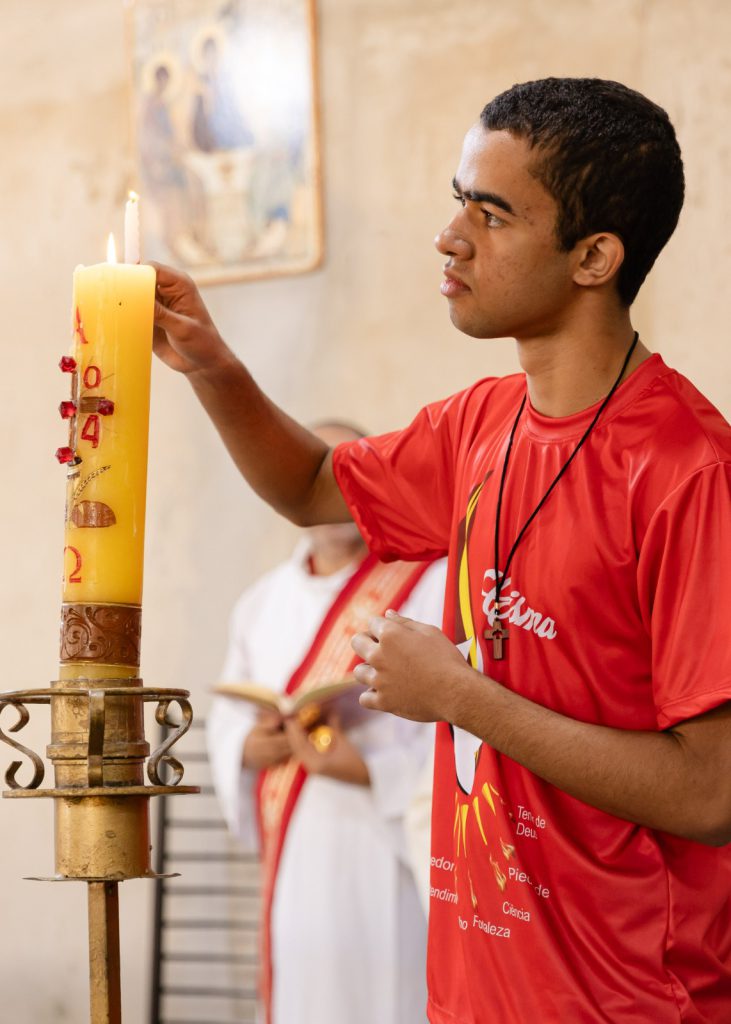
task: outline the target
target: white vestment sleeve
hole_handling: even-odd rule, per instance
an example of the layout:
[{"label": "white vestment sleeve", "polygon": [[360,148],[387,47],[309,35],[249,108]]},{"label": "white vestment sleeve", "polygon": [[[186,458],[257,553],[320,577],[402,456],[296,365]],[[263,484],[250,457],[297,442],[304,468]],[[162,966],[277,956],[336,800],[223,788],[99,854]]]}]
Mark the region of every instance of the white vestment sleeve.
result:
[{"label": "white vestment sleeve", "polygon": [[256,718],[250,704],[227,697],[217,697],[214,701],[208,716],[206,725],[208,752],[214,787],[225,819],[230,830],[248,851],[258,850],[258,836],[255,795],[256,773],[243,767],[241,762],[244,743]]},{"label": "white vestment sleeve", "polygon": [[429,755],[434,743],[434,726],[429,723],[406,722],[396,724],[393,733],[393,744],[362,755],[369,771],[372,798],[378,812],[384,819],[401,818],[409,807],[424,763]]},{"label": "white vestment sleeve", "polygon": [[[244,743],[256,719],[256,712],[253,705],[242,700],[219,696],[214,700],[206,722],[207,747],[213,782],[222,812],[229,828],[248,852],[258,850],[258,835],[255,794],[256,773],[241,766]],[[248,593],[236,604],[230,620],[229,641],[222,678],[225,682],[242,681],[250,678],[249,661],[238,622],[247,615]]]}]

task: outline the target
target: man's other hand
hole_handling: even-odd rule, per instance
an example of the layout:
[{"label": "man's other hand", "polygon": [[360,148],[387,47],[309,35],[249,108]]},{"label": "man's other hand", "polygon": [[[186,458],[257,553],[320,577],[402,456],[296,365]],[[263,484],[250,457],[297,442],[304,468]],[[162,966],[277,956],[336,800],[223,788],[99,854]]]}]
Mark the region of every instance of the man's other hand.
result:
[{"label": "man's other hand", "polygon": [[359,752],[335,719],[330,719],[327,724],[331,732],[331,740],[326,750],[318,750],[310,740],[307,732],[296,719],[286,719],[285,724],[285,732],[291,745],[292,755],[311,774],[324,776],[348,783],[366,786],[370,786],[370,778],[367,766]]},{"label": "man's other hand", "polygon": [[248,734],[244,743],[242,758],[242,765],[247,768],[258,770],[266,769],[287,760],[292,754],[292,748],[288,737],[283,728],[283,722],[281,716],[277,713],[261,711],[256,723]]},{"label": "man's other hand", "polygon": [[368,689],[359,698],[361,705],[370,709],[389,712],[410,720],[425,722],[452,721],[452,701],[457,692],[457,684],[465,675],[474,673],[452,642],[436,627],[408,619],[389,609],[386,615],[371,618],[367,630],[354,636],[350,644],[364,662],[355,667],[353,676]]}]

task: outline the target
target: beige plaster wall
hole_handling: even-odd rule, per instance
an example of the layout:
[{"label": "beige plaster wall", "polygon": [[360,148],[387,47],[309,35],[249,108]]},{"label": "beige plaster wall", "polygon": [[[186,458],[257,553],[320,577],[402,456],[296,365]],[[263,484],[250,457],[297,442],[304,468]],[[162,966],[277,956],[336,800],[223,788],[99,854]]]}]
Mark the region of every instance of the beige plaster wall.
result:
[{"label": "beige plaster wall", "polygon": [[[510,342],[477,343],[451,329],[438,289],[440,260],[430,242],[451,211],[450,183],[463,133],[488,97],[518,80],[552,74],[618,77],[665,105],[676,123],[687,162],[688,200],[680,226],[637,305],[636,320],[645,341],[698,383],[726,414],[731,416],[731,359],[728,353],[731,262],[728,113],[731,96],[731,7],[723,0],[509,0],[322,0],[319,4],[327,253],[324,268],[309,276],[210,289],[206,298],[225,335],[274,397],[299,417],[349,416],[377,431],[405,423],[422,403],[458,389],[480,375],[513,371],[517,366]],[[3,478],[0,614],[4,689],[44,685],[56,669],[63,492],[62,473],[51,456],[64,434],[55,409],[65,389],[55,364],[66,344],[72,270],[76,263],[96,261],[109,228],[119,228],[130,163],[121,0],[1,0],[0,121],[0,201],[2,232],[0,255],[4,324],[0,341]],[[294,534],[246,492],[183,382],[156,366],[154,378],[143,667],[148,684],[190,687],[201,713],[221,660],[228,608],[241,587],[288,550]],[[19,1024],[83,1021],[86,1017],[86,927],[84,887],[20,881],[24,874],[49,874],[53,869],[51,805],[43,800],[0,803],[0,1018]],[[132,881],[121,888],[126,1021],[145,1020],[150,886]],[[40,711],[27,741],[41,750],[48,739],[48,723]]]}]

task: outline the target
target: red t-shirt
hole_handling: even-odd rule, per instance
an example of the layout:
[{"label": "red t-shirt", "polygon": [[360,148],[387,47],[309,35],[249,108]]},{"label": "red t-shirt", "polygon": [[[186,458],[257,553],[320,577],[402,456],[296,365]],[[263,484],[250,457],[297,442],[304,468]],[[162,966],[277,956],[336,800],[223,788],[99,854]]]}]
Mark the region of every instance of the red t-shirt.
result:
[{"label": "red t-shirt", "polygon": [[[592,433],[520,543],[503,587],[500,615],[509,627],[506,660],[496,661],[483,633],[494,621],[494,531],[497,491],[509,433],[526,386],[523,375],[484,380],[450,399],[425,407],[407,430],[339,446],[334,457],[336,479],[371,549],[386,559],[425,559],[450,553],[444,629],[476,667],[527,698],[572,718],[622,729],[660,730],[731,700],[731,644],[727,638],[731,598],[731,428],[693,386],[654,354],[619,387]],[[634,825],[576,800],[467,734],[439,724],[435,771],[429,959],[429,1020],[435,1024],[664,1024],[731,1021],[731,847],[715,848]],[[544,418],[527,404],[516,433],[507,476],[501,521],[501,561],[590,421],[597,407],[563,419]]]}]

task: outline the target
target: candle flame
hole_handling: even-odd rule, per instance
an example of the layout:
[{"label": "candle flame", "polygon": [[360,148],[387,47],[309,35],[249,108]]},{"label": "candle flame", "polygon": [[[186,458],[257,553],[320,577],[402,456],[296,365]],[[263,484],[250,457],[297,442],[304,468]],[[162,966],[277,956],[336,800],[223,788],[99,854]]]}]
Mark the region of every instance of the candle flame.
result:
[{"label": "candle flame", "polygon": [[117,263],[116,247],[113,233],[110,233],[108,238],[107,249],[107,263]]},{"label": "candle flame", "polygon": [[139,199],[139,195],[135,191],[131,190],[128,193],[128,200],[131,202],[137,202]]}]

